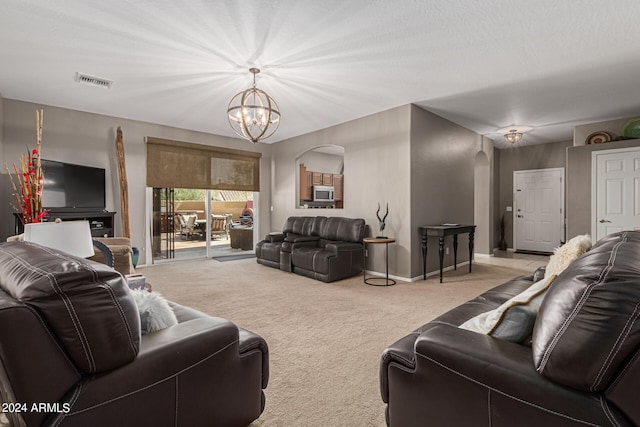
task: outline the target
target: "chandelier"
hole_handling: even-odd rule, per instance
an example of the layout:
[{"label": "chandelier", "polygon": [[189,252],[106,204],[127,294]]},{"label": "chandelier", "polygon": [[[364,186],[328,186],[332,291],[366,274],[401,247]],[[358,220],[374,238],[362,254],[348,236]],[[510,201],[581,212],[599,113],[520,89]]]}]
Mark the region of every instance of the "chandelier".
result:
[{"label": "chandelier", "polygon": [[512,125],[497,130],[498,133],[502,134],[505,140],[510,144],[514,144],[520,141],[525,133],[532,130],[534,127],[517,125],[512,124]]},{"label": "chandelier", "polygon": [[509,132],[504,135],[505,140],[509,142],[510,143],[515,143],[519,141],[522,137],[524,133],[518,132],[517,133],[517,129],[510,129]]},{"label": "chandelier", "polygon": [[255,67],[248,70],[253,74],[253,82],[252,87],[235,95],[229,103],[227,113],[228,119],[232,128],[237,135],[254,143],[267,138],[274,134],[279,126],[280,120],[280,113],[276,102],[264,91],[256,87],[256,75],[261,71]]}]

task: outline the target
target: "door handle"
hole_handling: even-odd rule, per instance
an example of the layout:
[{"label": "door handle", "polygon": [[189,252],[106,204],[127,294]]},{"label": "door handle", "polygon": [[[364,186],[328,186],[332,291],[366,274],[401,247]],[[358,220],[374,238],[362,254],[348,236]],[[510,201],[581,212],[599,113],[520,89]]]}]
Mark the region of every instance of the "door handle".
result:
[{"label": "door handle", "polygon": [[611,223],[611,221],[603,219],[600,219],[599,222],[602,223]]},{"label": "door handle", "polygon": [[523,218],[523,215],[517,215],[517,218]]}]

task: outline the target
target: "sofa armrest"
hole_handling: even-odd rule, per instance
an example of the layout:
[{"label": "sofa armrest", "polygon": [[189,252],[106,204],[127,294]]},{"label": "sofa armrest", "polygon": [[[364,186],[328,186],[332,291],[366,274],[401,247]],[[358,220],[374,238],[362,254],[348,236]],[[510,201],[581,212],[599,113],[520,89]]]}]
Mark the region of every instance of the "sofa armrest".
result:
[{"label": "sofa armrest", "polygon": [[269,233],[271,234],[266,235],[264,239],[266,241],[272,243],[280,242],[284,241],[285,237],[285,233]]},{"label": "sofa armrest", "polygon": [[[262,388],[266,388],[268,383],[269,373],[269,361],[268,346],[264,338],[252,332],[242,328],[238,328],[239,334],[239,353],[242,355],[258,350],[261,354],[262,362]],[[185,322],[202,318],[209,318],[212,317],[198,310],[169,301],[169,303],[179,322]]]},{"label": "sofa armrest", "polygon": [[397,364],[408,370],[414,371],[415,367],[415,357],[414,346],[419,333],[413,332],[397,341],[383,351],[381,358],[380,370],[379,374],[381,394],[382,399],[385,403],[389,403],[388,368],[391,363]]},{"label": "sofa armrest", "polygon": [[[204,401],[210,401],[215,397],[230,391],[221,390],[219,384],[243,383],[238,378],[257,374],[253,372],[246,372],[243,368],[239,344],[239,328],[228,320],[207,316],[192,319],[142,337],[139,354],[134,361],[122,367],[97,376],[85,384],[79,398],[72,408],[72,412],[80,411],[100,406],[101,402],[114,400],[137,393],[144,393],[151,391],[150,387],[189,373],[189,377],[194,379],[206,377],[217,378],[207,389],[200,388],[200,395]],[[186,387],[186,376],[180,380],[181,387]],[[258,379],[259,383],[265,384],[264,379]]]},{"label": "sofa armrest", "polygon": [[[628,421],[614,407],[607,407],[606,403],[594,405],[594,400],[602,400],[599,394],[578,391],[551,381],[536,372],[534,367],[531,348],[469,331],[447,324],[434,324],[423,332],[415,342],[416,378],[444,377],[448,379],[446,384],[439,381],[424,386],[437,387],[439,393],[444,385],[450,395],[464,395],[472,400],[464,402],[466,406],[489,407],[487,411],[507,413],[517,413],[518,408],[523,408],[523,404],[530,408],[558,416],[567,422],[576,420],[597,425],[611,425],[611,419],[615,418],[621,425],[628,425]],[[433,411],[455,411],[455,405],[447,405],[443,403]],[[491,394],[491,402],[487,403],[487,393]],[[473,389],[479,390],[476,394],[468,392]],[[532,425],[524,420],[522,425]]]},{"label": "sofa armrest", "polygon": [[264,338],[250,331],[240,328],[239,329],[239,350],[241,355],[257,351],[261,354],[262,362],[262,381],[261,385],[264,390],[267,387],[269,378],[269,357],[268,346]]}]

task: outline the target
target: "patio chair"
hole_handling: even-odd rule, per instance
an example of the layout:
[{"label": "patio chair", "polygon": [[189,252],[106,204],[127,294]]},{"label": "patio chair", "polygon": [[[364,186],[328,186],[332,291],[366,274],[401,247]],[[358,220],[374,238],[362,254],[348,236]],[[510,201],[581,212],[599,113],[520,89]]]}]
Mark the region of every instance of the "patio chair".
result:
[{"label": "patio chair", "polygon": [[229,238],[229,223],[227,215],[221,215],[211,214],[211,232],[212,238],[224,235],[226,240]]},{"label": "patio chair", "polygon": [[191,215],[177,214],[176,217],[180,230],[180,235],[181,239],[185,240],[193,237],[195,233],[196,222],[197,220],[197,215]]}]

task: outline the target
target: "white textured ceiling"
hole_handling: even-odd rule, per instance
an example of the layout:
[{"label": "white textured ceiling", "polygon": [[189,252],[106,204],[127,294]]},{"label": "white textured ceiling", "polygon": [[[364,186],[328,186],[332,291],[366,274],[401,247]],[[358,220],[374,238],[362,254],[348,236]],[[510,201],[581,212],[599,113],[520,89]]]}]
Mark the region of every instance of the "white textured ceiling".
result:
[{"label": "white textured ceiling", "polygon": [[[250,66],[262,69],[256,84],[278,102],[283,119],[278,132],[266,142],[276,142],[412,102],[503,144],[496,130],[511,125],[532,126],[521,143],[540,143],[571,139],[574,125],[640,114],[640,1],[636,0],[352,0],[348,1],[270,0],[129,0],[94,1],[90,0],[1,0],[0,5],[0,94],[5,97],[234,137],[226,119],[226,106],[234,94],[251,86]],[[76,71],[116,81],[110,90],[74,83]]]}]

